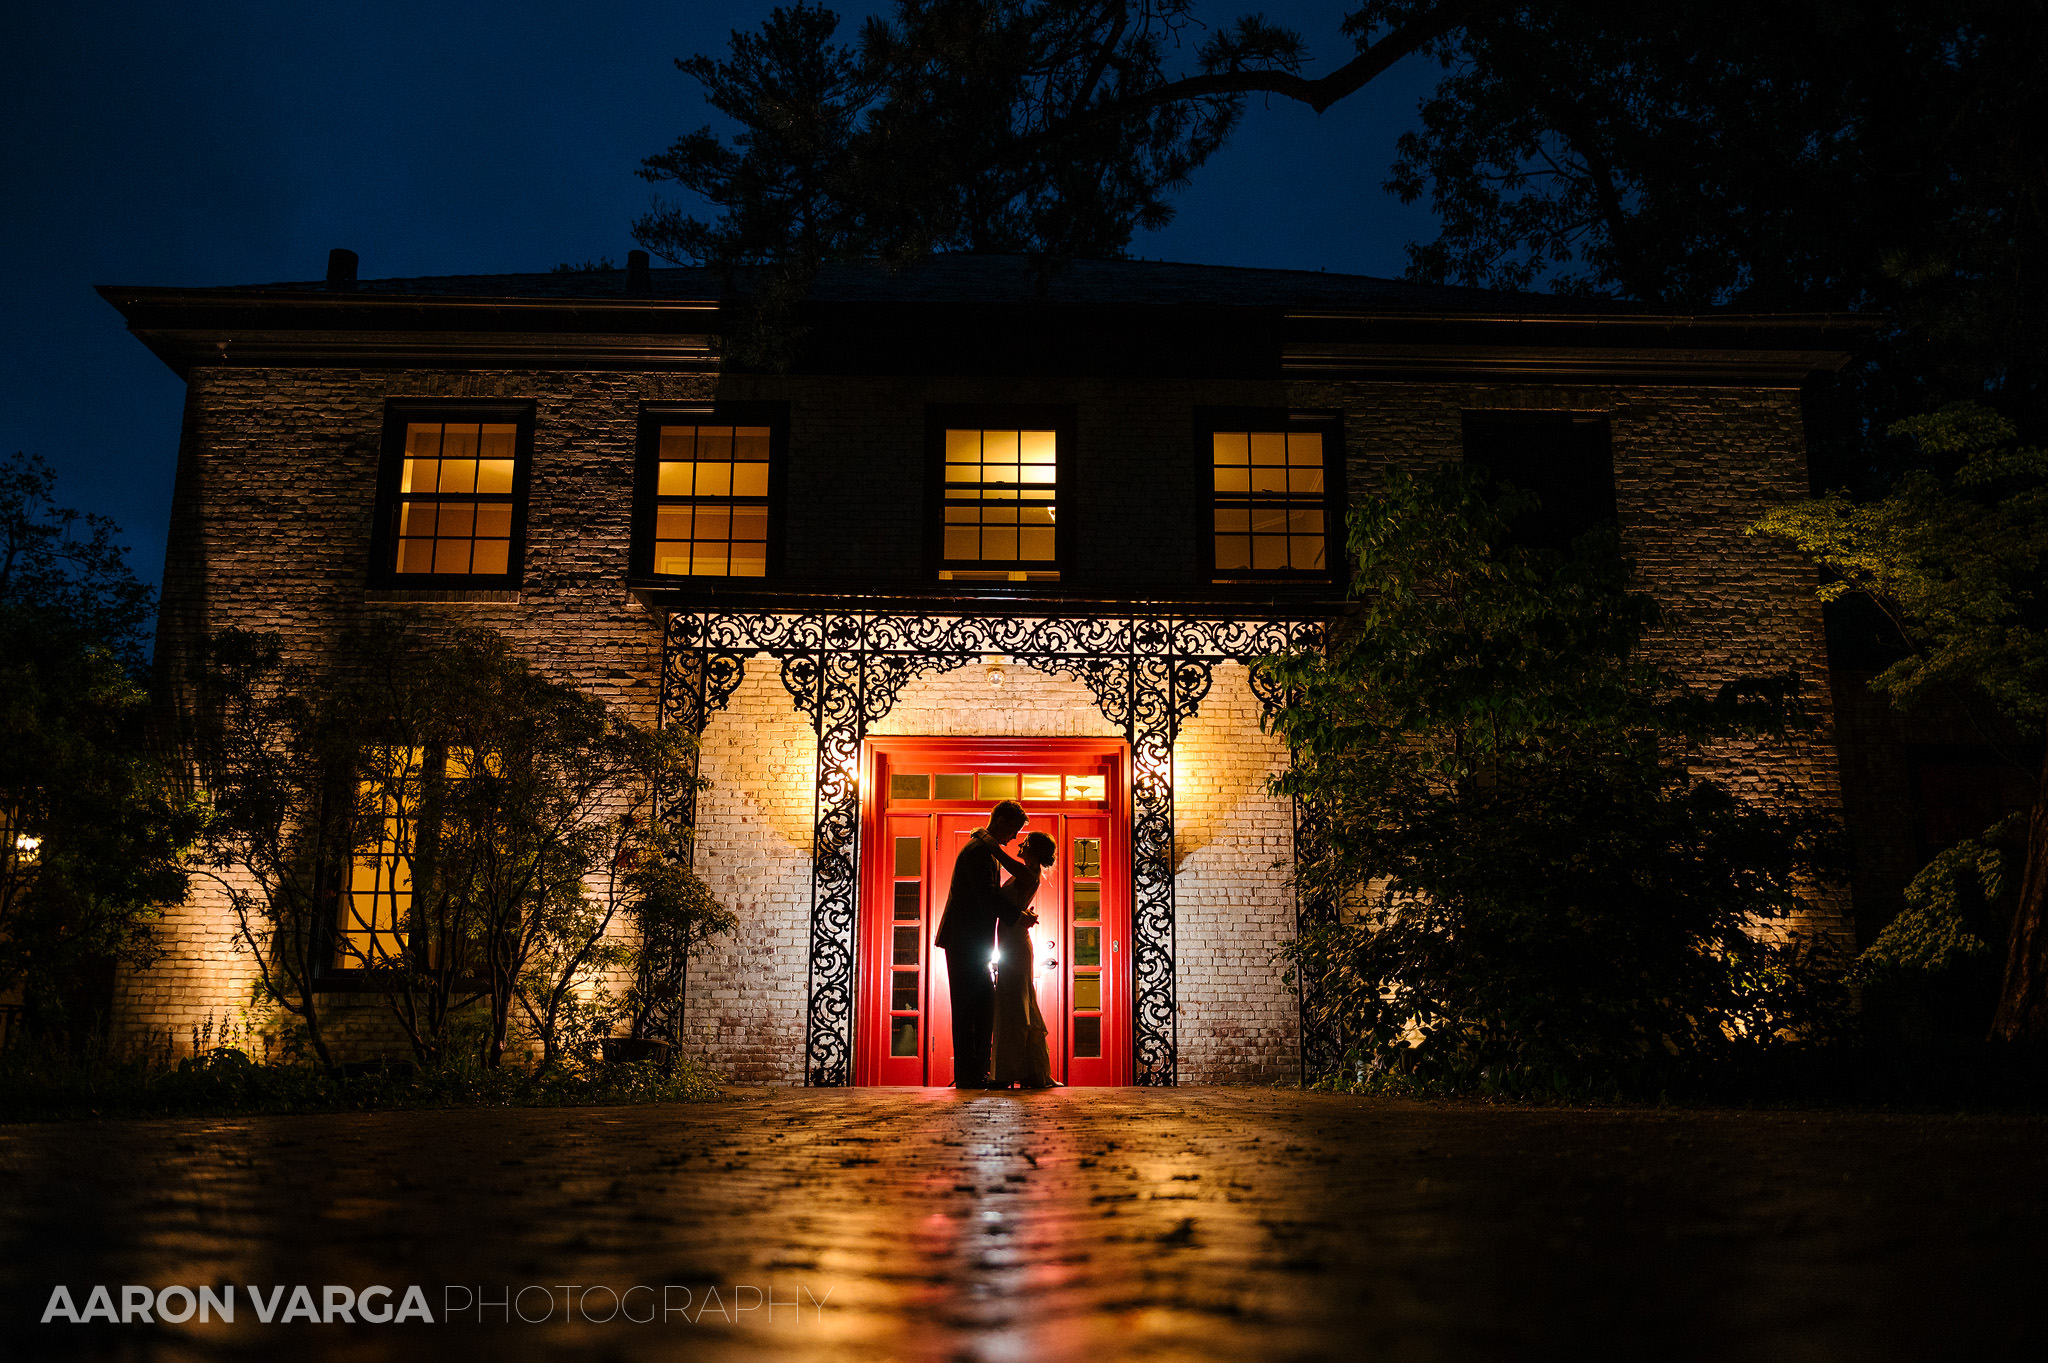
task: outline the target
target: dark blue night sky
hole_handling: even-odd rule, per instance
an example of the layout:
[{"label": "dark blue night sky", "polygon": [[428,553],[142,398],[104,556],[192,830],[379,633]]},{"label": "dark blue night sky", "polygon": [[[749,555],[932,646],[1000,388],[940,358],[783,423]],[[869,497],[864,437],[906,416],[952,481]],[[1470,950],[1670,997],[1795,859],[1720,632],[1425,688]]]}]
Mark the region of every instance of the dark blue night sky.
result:
[{"label": "dark blue night sky", "polygon": [[[0,368],[0,451],[38,451],[58,467],[60,502],[112,515],[127,532],[139,574],[159,579],[184,385],[125,331],[118,315],[91,291],[94,284],[211,285],[319,278],[331,246],[359,251],[363,277],[529,271],[605,255],[621,261],[653,188],[633,175],[639,160],[708,116],[673,57],[723,49],[728,30],[754,27],[771,7],[760,0],[707,3],[206,3],[12,5],[0,50],[7,284],[0,305],[8,362]],[[1398,275],[1406,241],[1429,232],[1429,217],[1380,191],[1395,141],[1436,72],[1414,60],[1321,118],[1289,102],[1251,108],[1243,132],[1182,197],[1177,222],[1133,246],[1146,258]],[[1292,0],[1258,7],[1304,32],[1321,74],[1352,55],[1336,26],[1343,5]],[[882,3],[846,5],[843,34]],[[1212,23],[1240,13],[1242,3],[1205,7]]]}]

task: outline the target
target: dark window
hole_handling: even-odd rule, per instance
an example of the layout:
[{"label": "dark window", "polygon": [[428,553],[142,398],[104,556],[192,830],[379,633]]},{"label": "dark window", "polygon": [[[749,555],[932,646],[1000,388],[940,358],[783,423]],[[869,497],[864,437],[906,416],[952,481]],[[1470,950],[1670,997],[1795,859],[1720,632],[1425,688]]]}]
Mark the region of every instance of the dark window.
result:
[{"label": "dark window", "polygon": [[1562,550],[1581,534],[1616,519],[1613,464],[1607,419],[1604,415],[1566,412],[1467,411],[1463,415],[1464,462],[1469,467],[1486,471],[1497,480],[1534,495],[1540,506],[1519,518],[1512,528],[1516,542],[1534,548]]},{"label": "dark window", "polygon": [[1213,495],[1207,535],[1211,574],[1217,581],[1328,577],[1337,558],[1342,460],[1338,446],[1339,422],[1328,416],[1274,412],[1211,411],[1198,417],[1203,462]]},{"label": "dark window", "polygon": [[933,411],[931,432],[937,458],[938,516],[938,575],[941,580],[1026,582],[1059,580],[1058,506],[1060,466],[1071,450],[1071,425],[1059,410],[999,412]]},{"label": "dark window", "polygon": [[779,567],[777,527],[784,424],[777,408],[721,406],[713,409],[649,408],[643,411],[641,438],[641,507],[636,545],[636,573],[656,577],[764,578]]},{"label": "dark window", "polygon": [[517,585],[523,556],[525,505],[532,436],[532,408],[466,405],[426,407],[393,403],[388,411],[372,579],[383,584],[466,586]]}]

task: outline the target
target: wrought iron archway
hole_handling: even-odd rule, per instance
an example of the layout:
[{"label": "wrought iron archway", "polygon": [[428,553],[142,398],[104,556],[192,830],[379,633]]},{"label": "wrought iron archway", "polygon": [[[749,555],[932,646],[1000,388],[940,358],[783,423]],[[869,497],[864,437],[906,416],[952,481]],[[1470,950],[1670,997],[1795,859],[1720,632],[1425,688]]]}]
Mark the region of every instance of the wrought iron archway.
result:
[{"label": "wrought iron archway", "polygon": [[[874,611],[798,612],[684,611],[668,615],[663,644],[661,720],[700,732],[741,683],[747,658],[764,655],[779,661],[781,681],[817,735],[805,1071],[810,1085],[837,1086],[851,1081],[859,837],[858,762],[868,727],[888,715],[908,682],[998,654],[1040,671],[1081,680],[1108,721],[1122,730],[1132,752],[1132,853],[1135,1076],[1141,1085],[1170,1085],[1176,1081],[1173,750],[1181,724],[1196,715],[1219,662],[1248,662],[1319,640],[1322,628],[1313,622],[1157,616],[965,616]],[[1255,686],[1269,711],[1281,698]]]}]

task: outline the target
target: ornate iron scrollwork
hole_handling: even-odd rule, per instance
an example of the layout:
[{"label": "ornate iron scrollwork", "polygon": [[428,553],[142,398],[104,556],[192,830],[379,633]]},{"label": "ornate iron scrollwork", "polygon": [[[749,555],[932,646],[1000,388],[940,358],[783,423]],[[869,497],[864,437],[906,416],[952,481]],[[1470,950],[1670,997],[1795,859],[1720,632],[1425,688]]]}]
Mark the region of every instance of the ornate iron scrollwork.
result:
[{"label": "ornate iron scrollwork", "polygon": [[1194,717],[1211,686],[1214,664],[1273,655],[1319,637],[1319,626],[1306,622],[1115,616],[984,617],[914,613],[696,611],[670,614],[664,641],[663,720],[699,731],[739,684],[747,655],[779,659],[781,680],[799,710],[810,718],[818,741],[806,1060],[808,1083],[839,1086],[851,1081],[859,838],[858,764],[868,727],[886,716],[912,679],[966,665],[985,654],[1004,653],[1022,665],[1082,682],[1107,720],[1123,730],[1133,753],[1133,861],[1136,1078],[1140,1084],[1169,1085],[1176,1080],[1177,1034],[1174,970],[1173,746],[1181,724]]}]

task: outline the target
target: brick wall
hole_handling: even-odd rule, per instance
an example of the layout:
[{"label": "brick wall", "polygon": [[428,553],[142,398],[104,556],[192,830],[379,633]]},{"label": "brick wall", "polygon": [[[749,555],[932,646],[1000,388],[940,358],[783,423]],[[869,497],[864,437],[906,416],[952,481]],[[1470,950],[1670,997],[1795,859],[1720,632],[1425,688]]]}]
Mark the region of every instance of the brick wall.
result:
[{"label": "brick wall", "polygon": [[1265,794],[1266,779],[1286,767],[1286,748],[1259,728],[1261,709],[1242,664],[1227,663],[1214,668],[1213,684],[1196,717],[1181,727],[1174,754],[1176,901],[1176,979],[1181,1082],[1198,1084],[1291,1082],[1299,1077],[1299,1012],[1272,954],[1295,930],[1295,901],[1288,883],[1293,842],[1292,803]]},{"label": "brick wall", "polygon": [[755,660],[724,711],[714,715],[704,734],[699,771],[713,785],[699,796],[696,868],[720,901],[740,920],[733,934],[715,940],[690,967],[686,998],[685,1047],[742,1082],[802,1083],[808,963],[816,741],[807,719],[797,712],[772,662]]}]

